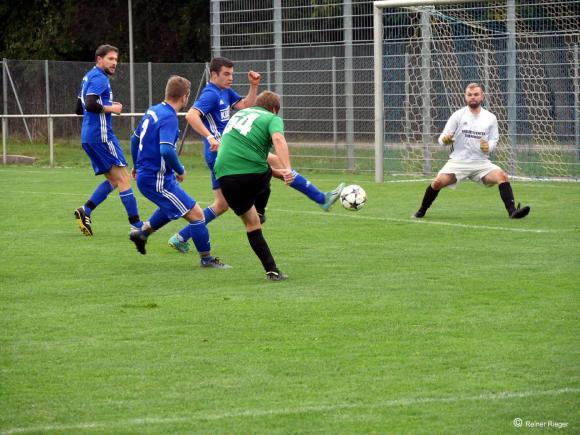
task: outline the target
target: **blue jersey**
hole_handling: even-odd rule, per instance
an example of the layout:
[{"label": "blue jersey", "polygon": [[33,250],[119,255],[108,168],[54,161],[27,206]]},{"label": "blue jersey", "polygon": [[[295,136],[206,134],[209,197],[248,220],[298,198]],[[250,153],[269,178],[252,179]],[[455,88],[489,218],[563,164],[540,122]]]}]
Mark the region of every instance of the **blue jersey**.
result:
[{"label": "blue jersey", "polygon": [[175,110],[168,104],[163,102],[149,108],[141,120],[134,134],[139,138],[138,154],[135,161],[137,173],[144,173],[149,175],[156,174],[166,177],[173,175],[173,171],[165,162],[161,155],[160,148],[162,144],[171,145],[174,149],[179,136],[178,119]]},{"label": "blue jersey", "polygon": [[[230,88],[222,89],[210,82],[206,86],[201,93],[200,97],[193,103],[193,108],[199,110],[202,115],[202,121],[204,125],[219,142],[221,139],[221,135],[227,124],[230,118],[230,111],[233,106],[243,98]],[[213,154],[213,161],[217,153],[209,152],[209,142],[204,138],[205,151],[207,160],[209,154]]]},{"label": "blue jersey", "polygon": [[81,133],[81,143],[96,143],[101,142],[105,143],[116,140],[112,127],[112,113],[96,113],[87,111],[85,103],[87,95],[96,95],[98,99],[98,103],[103,106],[111,106],[113,101],[113,95],[110,84],[109,78],[103,70],[95,66],[83,77],[79,96],[83,106],[84,114]]}]

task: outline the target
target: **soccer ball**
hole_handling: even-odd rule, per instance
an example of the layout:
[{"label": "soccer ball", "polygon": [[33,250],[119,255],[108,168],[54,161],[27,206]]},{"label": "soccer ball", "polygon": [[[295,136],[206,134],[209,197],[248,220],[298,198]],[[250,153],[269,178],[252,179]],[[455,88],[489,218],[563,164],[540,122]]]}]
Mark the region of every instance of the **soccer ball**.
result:
[{"label": "soccer ball", "polygon": [[340,199],[341,203],[345,209],[352,211],[356,211],[361,209],[366,203],[367,197],[366,193],[363,188],[358,185],[350,185],[343,188],[340,195]]}]

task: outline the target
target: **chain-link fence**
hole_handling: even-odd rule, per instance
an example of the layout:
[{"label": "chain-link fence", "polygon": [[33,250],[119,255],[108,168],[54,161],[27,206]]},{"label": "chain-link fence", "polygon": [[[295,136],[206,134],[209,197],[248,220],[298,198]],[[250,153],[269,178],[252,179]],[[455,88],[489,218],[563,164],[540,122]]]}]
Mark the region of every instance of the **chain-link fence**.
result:
[{"label": "chain-link fence", "polygon": [[[580,119],[578,49],[580,42],[580,0],[509,0],[471,3],[457,7],[432,6],[400,9],[383,14],[383,66],[384,168],[389,173],[435,172],[447,154],[436,146],[437,137],[450,113],[462,106],[463,88],[471,81],[481,81],[487,89],[488,106],[499,118],[503,145],[496,156],[513,174],[580,177]],[[373,146],[375,137],[373,34],[373,2],[369,0],[211,0],[212,53],[231,58],[236,63],[234,88],[243,96],[247,91],[246,71],[252,69],[263,73],[262,88],[279,92],[283,100],[282,114],[297,168],[309,169],[375,171]],[[4,67],[2,97],[5,114],[73,113],[81,78],[93,63],[7,60]],[[115,99],[124,103],[124,112],[141,112],[162,99],[166,79],[174,73],[190,78],[194,91],[204,83],[205,64],[163,64],[135,63],[135,108],[130,107],[129,65],[120,64],[111,82]],[[79,140],[80,117],[54,119],[55,140]],[[26,122],[32,138],[39,140],[48,137],[48,120],[28,118]],[[22,119],[3,120],[9,138],[26,139],[28,134]],[[131,135],[131,119],[114,117],[114,127],[120,139]],[[513,2],[514,39],[506,38],[508,2]],[[188,140],[199,140],[190,130]],[[422,151],[433,145],[429,153]]]},{"label": "chain-link fence", "polygon": [[[384,168],[387,172],[428,173],[438,170],[448,153],[438,148],[436,139],[449,115],[464,105],[463,90],[468,82],[479,81],[487,88],[487,107],[498,115],[503,142],[495,156],[513,175],[580,177],[580,154],[578,46],[580,41],[580,0],[506,0],[472,2],[454,6],[445,5],[446,1],[424,2],[418,7],[394,8],[382,14],[384,95],[382,100]],[[212,48],[214,55],[226,55],[241,64],[267,64],[272,88],[283,95],[284,116],[291,142],[317,145],[299,164],[308,167],[333,167],[339,169],[373,170],[372,144],[375,136],[374,120],[382,115],[374,112],[373,35],[373,0],[334,0],[322,1],[286,0],[212,0]]]}]

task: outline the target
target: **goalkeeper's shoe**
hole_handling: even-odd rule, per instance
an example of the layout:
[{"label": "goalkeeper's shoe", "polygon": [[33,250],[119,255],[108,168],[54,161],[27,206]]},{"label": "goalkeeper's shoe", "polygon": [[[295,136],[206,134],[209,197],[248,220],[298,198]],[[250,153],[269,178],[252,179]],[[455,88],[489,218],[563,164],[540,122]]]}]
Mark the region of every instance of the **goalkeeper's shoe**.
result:
[{"label": "goalkeeper's shoe", "polygon": [[92,222],[90,217],[85,211],[83,207],[79,207],[74,211],[74,215],[81,231],[85,236],[92,236],[93,232],[91,226]]},{"label": "goalkeeper's shoe", "polygon": [[339,196],[345,185],[345,183],[340,183],[336,188],[331,191],[325,193],[325,200],[323,204],[321,204],[321,208],[325,211],[329,211],[333,204],[338,200]]},{"label": "goalkeeper's shoe", "polygon": [[274,270],[276,271],[270,271],[266,272],[266,279],[270,281],[283,281],[288,279],[288,276],[284,274],[280,271],[278,270]]},{"label": "goalkeeper's shoe", "polygon": [[189,243],[180,240],[178,236],[178,234],[174,234],[168,241],[169,246],[181,253],[188,253],[190,249],[190,247]]},{"label": "goalkeeper's shoe", "polygon": [[146,255],[146,251],[145,247],[147,242],[147,237],[142,234],[142,231],[138,230],[132,230],[129,235],[130,240],[133,241],[137,249],[142,255]]},{"label": "goalkeeper's shoe", "polygon": [[427,211],[421,208],[419,210],[412,215],[411,214],[411,218],[415,219],[422,218],[425,216],[426,212]]},{"label": "goalkeeper's shoe", "polygon": [[528,206],[520,207],[521,205],[519,202],[518,205],[516,209],[510,213],[510,218],[513,219],[519,219],[523,218],[528,215],[530,211],[530,207]]},{"label": "goalkeeper's shoe", "polygon": [[217,257],[206,257],[201,259],[201,267],[206,268],[226,269],[230,269],[233,267],[232,266],[225,264]]}]

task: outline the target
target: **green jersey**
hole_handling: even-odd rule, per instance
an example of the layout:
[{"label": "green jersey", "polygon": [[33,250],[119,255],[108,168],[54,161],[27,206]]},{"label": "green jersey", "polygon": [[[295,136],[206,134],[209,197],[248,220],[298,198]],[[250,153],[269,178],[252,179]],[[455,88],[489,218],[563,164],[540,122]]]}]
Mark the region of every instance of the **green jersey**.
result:
[{"label": "green jersey", "polygon": [[223,133],[214,167],[215,177],[219,178],[228,175],[263,173],[268,170],[267,156],[272,147],[272,135],[277,132],[284,134],[284,127],[282,119],[273,113],[260,107],[250,107],[237,112],[230,120]]}]

